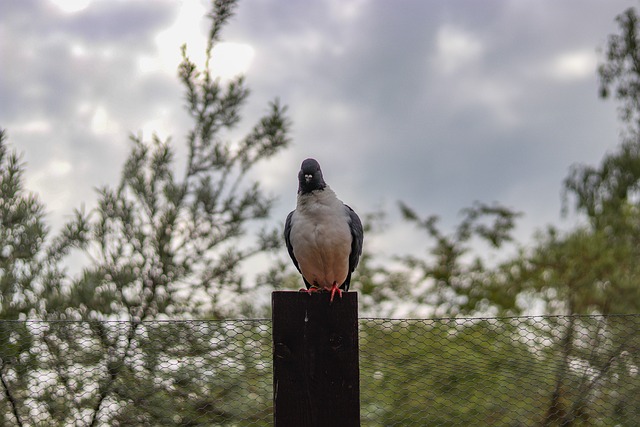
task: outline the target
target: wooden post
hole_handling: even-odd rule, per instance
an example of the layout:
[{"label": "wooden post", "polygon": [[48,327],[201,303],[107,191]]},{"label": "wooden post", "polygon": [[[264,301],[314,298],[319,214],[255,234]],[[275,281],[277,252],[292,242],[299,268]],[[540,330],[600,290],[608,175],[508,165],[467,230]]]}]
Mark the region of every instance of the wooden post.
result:
[{"label": "wooden post", "polygon": [[304,292],[278,291],[272,293],[273,348],[274,376],[273,390],[274,402],[274,427],[349,427],[360,426],[357,298],[357,292],[344,292],[341,299],[337,294],[331,304],[327,291],[308,294]]}]

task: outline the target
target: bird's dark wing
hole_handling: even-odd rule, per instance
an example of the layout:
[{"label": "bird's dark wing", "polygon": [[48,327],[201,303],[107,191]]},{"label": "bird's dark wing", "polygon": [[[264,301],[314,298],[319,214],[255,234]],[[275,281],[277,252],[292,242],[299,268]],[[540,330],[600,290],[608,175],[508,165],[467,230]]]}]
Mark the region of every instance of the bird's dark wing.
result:
[{"label": "bird's dark wing", "polygon": [[293,248],[290,237],[292,225],[292,218],[294,211],[293,211],[288,214],[285,222],[284,231],[284,237],[288,252],[296,268],[301,272],[299,267],[298,262],[294,255]]},{"label": "bird's dark wing", "polygon": [[349,215],[349,225],[352,237],[351,250],[349,257],[349,269],[347,277],[344,283],[340,287],[345,291],[349,291],[350,282],[352,273],[357,266],[362,252],[363,244],[363,227],[359,217],[349,206],[345,204],[345,208]]},{"label": "bird's dark wing", "polygon": [[349,259],[349,271],[353,272],[357,266],[363,249],[363,237],[364,233],[362,224],[360,219],[353,209],[346,205],[345,206],[349,215],[349,224],[352,237],[351,248]]}]

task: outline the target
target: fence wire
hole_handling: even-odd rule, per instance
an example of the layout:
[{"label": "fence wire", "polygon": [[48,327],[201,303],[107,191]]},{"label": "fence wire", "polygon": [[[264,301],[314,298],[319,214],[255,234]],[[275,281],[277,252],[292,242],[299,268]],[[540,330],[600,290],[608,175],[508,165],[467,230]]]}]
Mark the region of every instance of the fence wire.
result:
[{"label": "fence wire", "polygon": [[[362,426],[639,426],[640,414],[640,315],[614,316],[526,317],[512,318],[407,320],[360,319],[360,372]],[[231,321],[156,321],[134,322],[63,321],[0,321],[0,426],[272,426],[272,354],[270,320],[235,320]]]}]

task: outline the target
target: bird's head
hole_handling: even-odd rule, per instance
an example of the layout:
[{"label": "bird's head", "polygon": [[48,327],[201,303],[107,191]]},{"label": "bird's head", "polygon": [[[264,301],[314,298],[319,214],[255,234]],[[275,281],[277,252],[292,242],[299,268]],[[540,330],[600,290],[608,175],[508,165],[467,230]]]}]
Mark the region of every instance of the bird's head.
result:
[{"label": "bird's head", "polygon": [[321,190],[325,188],[327,184],[325,183],[319,163],[314,159],[310,158],[302,161],[301,169],[298,174],[298,179],[299,183],[298,192],[302,194],[306,193],[310,193],[315,190]]}]

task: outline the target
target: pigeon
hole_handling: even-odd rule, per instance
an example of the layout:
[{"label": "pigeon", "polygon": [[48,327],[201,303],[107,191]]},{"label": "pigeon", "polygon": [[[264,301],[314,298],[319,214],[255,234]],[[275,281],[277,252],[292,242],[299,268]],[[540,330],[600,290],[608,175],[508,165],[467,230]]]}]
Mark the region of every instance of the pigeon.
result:
[{"label": "pigeon", "polygon": [[336,293],[342,298],[342,291],[348,291],[352,274],[358,264],[363,249],[363,227],[360,219],[354,210],[339,200],[333,190],[325,183],[319,163],[314,159],[310,158],[303,161],[298,176],[298,188],[296,209],[287,215],[284,230],[284,237],[289,254],[295,266],[302,275],[308,293],[325,290],[331,292],[330,301],[332,303]]}]

